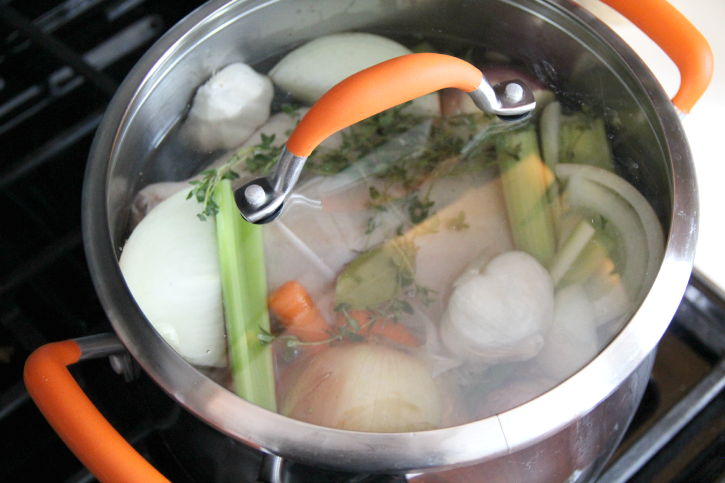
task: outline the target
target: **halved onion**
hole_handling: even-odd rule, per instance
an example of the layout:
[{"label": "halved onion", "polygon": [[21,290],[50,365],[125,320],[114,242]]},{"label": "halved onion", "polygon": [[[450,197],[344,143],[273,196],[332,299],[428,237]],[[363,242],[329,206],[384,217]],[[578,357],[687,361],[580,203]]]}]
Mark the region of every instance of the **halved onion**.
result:
[{"label": "halved onion", "polygon": [[163,201],[139,223],[124,246],[119,263],[126,282],[137,303],[147,318],[165,340],[191,364],[220,367],[225,365],[225,342],[221,287],[217,249],[215,222],[213,218],[202,221],[197,218],[201,205],[193,199],[186,200],[188,191],[184,190]]},{"label": "halved onion", "polygon": [[412,355],[386,345],[370,343],[351,343],[327,349],[301,361],[300,367],[285,376],[287,382],[279,412],[283,415],[317,425],[346,430],[373,432],[405,432],[435,429],[441,426],[443,418],[443,402],[438,386],[431,375],[431,371],[423,361]]}]

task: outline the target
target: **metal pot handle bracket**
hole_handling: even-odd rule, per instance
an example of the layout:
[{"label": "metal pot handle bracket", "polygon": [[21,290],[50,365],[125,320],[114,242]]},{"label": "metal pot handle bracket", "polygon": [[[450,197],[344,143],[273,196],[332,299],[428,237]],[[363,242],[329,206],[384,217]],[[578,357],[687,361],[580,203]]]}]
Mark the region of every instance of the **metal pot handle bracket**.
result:
[{"label": "metal pot handle bracket", "polygon": [[[27,360],[24,369],[24,381],[30,395],[46,419],[68,447],[98,480],[104,483],[170,483],[167,479],[150,464],[116,431],[88,398],[68,370],[68,366],[84,360],[109,357],[116,372],[121,372],[128,380],[134,378],[129,353],[115,334],[102,334],[66,341],[46,344],[33,352]],[[281,483],[282,459],[265,453],[258,483]]]},{"label": "metal pot handle bracket", "polygon": [[628,19],[660,47],[678,67],[681,77],[680,87],[672,102],[681,114],[688,114],[707,88],[713,76],[714,62],[711,47],[699,30],[676,9],[665,0],[600,0],[616,10]]},{"label": "metal pot handle bracket", "polygon": [[33,352],[25,363],[24,380],[29,393],[44,416],[65,443],[96,478],[105,483],[137,482],[154,483],[170,483],[137,452],[110,424],[88,398],[73,377],[67,367],[82,360],[123,354],[126,347],[113,335],[105,335],[103,340],[95,337],[46,344]]},{"label": "metal pot handle bracket", "polygon": [[[25,364],[24,379],[30,395],[53,428],[87,468],[103,483],[168,483],[167,479],[148,463],[105,419],[83,392],[66,367],[82,360],[123,354],[126,350],[114,335],[103,338],[87,338],[46,344],[32,353]],[[402,88],[395,89],[384,71],[378,71],[379,80],[373,83],[369,77],[358,88],[368,94],[362,100],[346,98],[334,117],[322,101],[338,104],[339,100],[334,92],[337,86],[324,96],[307,114],[288,141],[286,155],[305,159],[287,164],[271,182],[286,190],[292,188],[306,158],[323,139],[340,129],[385,109],[444,87],[458,87],[468,92],[477,91],[483,79],[479,70],[458,65],[460,78],[451,84],[449,71],[444,69],[444,82],[433,72],[423,81],[401,84]],[[661,47],[677,65],[681,74],[681,86],[672,103],[683,113],[688,113],[707,88],[713,74],[713,57],[709,44],[695,27],[665,0],[601,0],[628,18]],[[506,82],[492,88],[486,81],[481,93],[472,95],[479,108],[504,116],[520,115],[531,110],[495,112],[511,100],[521,108],[521,101],[526,98],[526,87],[521,98],[515,93],[506,93]],[[243,204],[248,202],[244,186],[237,193]],[[276,217],[282,202],[270,212]],[[280,458],[274,457],[273,466],[279,468]],[[315,120],[313,112],[322,112],[322,117]],[[249,197],[254,201],[253,188]],[[304,122],[312,114],[312,121]]]}]

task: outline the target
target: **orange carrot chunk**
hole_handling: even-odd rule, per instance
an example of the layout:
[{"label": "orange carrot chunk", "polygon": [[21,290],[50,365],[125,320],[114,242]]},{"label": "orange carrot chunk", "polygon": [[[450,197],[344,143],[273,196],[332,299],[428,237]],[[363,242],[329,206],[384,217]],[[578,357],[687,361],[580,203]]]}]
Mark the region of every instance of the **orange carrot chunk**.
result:
[{"label": "orange carrot chunk", "polygon": [[416,337],[403,325],[383,318],[370,324],[370,319],[375,313],[367,310],[352,310],[345,313],[340,312],[337,319],[337,326],[340,327],[349,323],[348,318],[355,320],[360,330],[355,332],[363,336],[374,335],[384,336],[398,343],[413,347],[417,347],[421,344]]},{"label": "orange carrot chunk", "polygon": [[287,334],[294,335],[302,342],[319,342],[327,340],[331,337],[329,332],[331,328],[315,305],[306,289],[296,281],[289,281],[277,288],[268,298],[268,306],[270,310],[278,319],[281,324],[285,327]]}]

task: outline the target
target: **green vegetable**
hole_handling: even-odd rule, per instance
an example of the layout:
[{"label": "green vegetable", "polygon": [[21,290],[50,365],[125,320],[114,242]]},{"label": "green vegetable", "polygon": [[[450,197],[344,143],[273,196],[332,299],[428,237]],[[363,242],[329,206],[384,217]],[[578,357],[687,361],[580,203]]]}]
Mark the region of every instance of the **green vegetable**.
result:
[{"label": "green vegetable", "polygon": [[219,206],[216,217],[218,249],[227,337],[235,392],[246,400],[272,411],[276,411],[275,387],[271,347],[262,343],[259,336],[271,332],[267,308],[266,277],[261,226],[245,222],[236,207],[230,181],[226,179],[219,181],[214,191],[214,198]]},{"label": "green vegetable", "polygon": [[638,297],[644,295],[649,289],[659,271],[664,253],[664,236],[661,225],[656,214],[644,196],[635,188],[619,176],[597,167],[571,164],[557,164],[556,175],[567,183],[566,198],[571,209],[590,216],[599,217],[606,225],[604,232],[617,240],[622,253],[619,257],[610,251],[627,292]]},{"label": "green vegetable", "polygon": [[581,112],[569,116],[561,116],[560,122],[559,147],[559,162],[589,165],[596,166],[614,173],[613,158],[603,118],[593,118],[589,113]]},{"label": "green vegetable", "polygon": [[342,305],[354,310],[373,308],[385,303],[393,301],[399,297],[403,288],[414,283],[416,249],[412,242],[407,242],[403,236],[374,249],[363,253],[349,264],[338,279],[335,296],[336,305]]},{"label": "green vegetable", "polygon": [[550,206],[549,194],[554,182],[553,176],[540,158],[537,135],[532,126],[526,126],[500,136],[497,140],[496,147],[508,217],[514,242],[517,249],[528,253],[533,256],[544,266],[550,266],[554,257],[556,245],[554,227]]},{"label": "green vegetable", "polygon": [[563,276],[567,273],[584,250],[595,233],[595,229],[586,221],[582,220],[566,240],[561,248],[556,254],[549,270],[555,285],[558,285]]},{"label": "green vegetable", "polygon": [[554,169],[555,165],[559,162],[559,143],[560,131],[561,109],[561,104],[555,101],[547,105],[543,110],[540,119],[539,129],[541,140],[541,148],[543,158],[546,164],[550,169]]},{"label": "green vegetable", "polygon": [[[309,157],[304,170],[315,174],[330,175],[341,173],[347,174],[351,181],[361,178],[374,177],[382,180],[382,188],[370,189],[370,206],[384,212],[391,204],[400,203],[401,211],[409,213],[411,224],[416,225],[435,211],[432,202],[421,188],[439,178],[479,170],[491,162],[491,154],[485,150],[490,144],[486,136],[482,141],[475,136],[482,132],[488,134],[493,117],[485,115],[464,115],[432,119],[428,117],[409,114],[405,109],[408,104],[401,104],[357,123],[341,132],[343,145],[336,149],[318,149]],[[368,223],[368,231],[372,232],[378,225],[377,214]]]},{"label": "green vegetable", "polygon": [[610,257],[609,248],[612,242],[607,236],[597,231],[585,246],[577,258],[566,273],[562,276],[558,284],[561,287],[570,285],[576,283],[582,283],[590,278],[605,259]]},{"label": "green vegetable", "polygon": [[613,158],[606,130],[605,121],[601,118],[594,118],[585,105],[583,111],[568,115],[562,115],[560,102],[551,102],[542,111],[539,126],[543,159],[549,168],[553,170],[557,163],[570,163],[596,166],[609,171],[614,171]]},{"label": "green vegetable", "polygon": [[217,185],[223,180],[232,180],[240,177],[233,169],[245,160],[251,172],[260,172],[270,169],[275,164],[281,148],[273,146],[275,135],[268,136],[261,134],[262,142],[258,145],[242,147],[221,167],[208,169],[200,173],[201,179],[189,181],[193,187],[186,199],[195,198],[199,203],[203,203],[204,209],[198,216],[203,222],[208,217],[214,216],[219,212],[219,207],[213,196]]}]

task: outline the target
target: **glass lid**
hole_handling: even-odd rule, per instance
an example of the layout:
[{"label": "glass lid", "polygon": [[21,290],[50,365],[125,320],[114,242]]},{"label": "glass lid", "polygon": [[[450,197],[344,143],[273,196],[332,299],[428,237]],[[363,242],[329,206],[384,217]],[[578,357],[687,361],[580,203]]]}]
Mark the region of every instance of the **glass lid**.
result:
[{"label": "glass lid", "polygon": [[[633,158],[620,156],[613,140],[618,124],[599,101],[564,94],[507,53],[456,39],[345,31],[319,37],[257,63],[231,62],[197,85],[187,109],[152,150],[141,172],[120,257],[121,270],[134,298],[158,333],[188,362],[221,385],[260,406],[298,420],[336,429],[379,433],[433,430],[467,423],[505,412],[545,393],[587,365],[625,325],[648,294],[663,258],[665,240],[659,218],[645,197],[622,174]],[[287,139],[311,106],[330,88],[348,76],[380,62],[415,52],[446,53],[478,67],[492,85],[518,78],[534,92],[537,108],[526,119],[510,122],[480,111],[466,93],[455,88],[434,92],[369,117],[328,137],[310,156],[278,219],[262,226],[245,223],[235,205],[233,189],[272,170]]]}]

